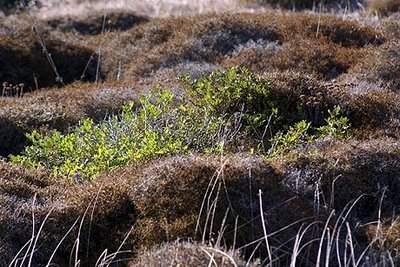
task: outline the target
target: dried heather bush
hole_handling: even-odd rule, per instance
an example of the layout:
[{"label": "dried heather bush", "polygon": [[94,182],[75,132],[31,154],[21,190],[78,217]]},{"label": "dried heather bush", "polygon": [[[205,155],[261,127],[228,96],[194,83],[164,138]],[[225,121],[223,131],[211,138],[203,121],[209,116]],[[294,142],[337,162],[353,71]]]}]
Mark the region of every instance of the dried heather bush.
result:
[{"label": "dried heather bush", "polygon": [[253,71],[260,73],[269,72],[276,70],[285,71],[293,71],[302,72],[316,76],[321,79],[330,79],[335,78],[344,73],[351,67],[356,64],[361,56],[361,50],[350,48],[346,48],[338,46],[329,42],[324,39],[314,40],[304,39],[300,36],[299,39],[295,38],[275,48],[271,49],[271,47],[246,49],[235,55],[224,60],[222,64],[228,67],[236,65],[241,65],[247,67]]},{"label": "dried heather bush", "polygon": [[332,79],[347,71],[347,69],[353,65],[356,61],[358,53],[355,50],[338,47],[322,39],[316,42],[312,42],[307,40],[297,39],[298,40],[293,40],[285,44],[282,49],[276,55],[270,59],[270,65],[279,70],[293,70],[304,71],[305,73],[317,75],[319,77],[325,79]]},{"label": "dried heather bush", "polygon": [[122,10],[114,10],[110,11],[100,12],[96,11],[85,16],[77,17],[68,17],[52,18],[46,21],[48,25],[56,30],[60,30],[66,32],[70,32],[70,31],[85,35],[97,35],[105,32],[114,31],[125,31],[137,25],[148,21],[148,18],[129,12]]},{"label": "dried heather bush", "polygon": [[278,7],[290,9],[307,9],[316,8],[320,5],[324,6],[329,4],[336,5],[349,4],[345,1],[339,0],[256,0],[252,2],[255,2],[264,5],[269,5],[274,7]]},{"label": "dried heather bush", "polygon": [[[108,179],[106,175],[95,184],[70,184],[42,172],[37,172],[15,167],[5,163],[1,163],[0,170],[0,215],[1,229],[3,234],[1,238],[4,248],[8,254],[2,255],[1,260],[10,263],[12,259],[31,237],[34,224],[36,236],[42,223],[48,215],[38,239],[37,247],[34,248],[33,266],[42,266],[46,264],[64,236],[68,234],[56,252],[52,263],[64,266],[68,265],[69,260],[75,261],[75,257],[71,257],[74,244],[79,236],[79,248],[77,252],[78,258],[83,264],[93,266],[105,248],[111,253],[118,248],[134,221],[134,209],[127,194],[129,186],[127,186],[123,179]],[[27,248],[19,255],[23,257]],[[35,222],[32,218],[33,211],[35,216]]]},{"label": "dried heather bush", "polygon": [[395,91],[400,91],[400,43],[398,40],[394,40],[376,49],[370,50],[367,56],[358,64],[350,71],[351,75],[355,75],[370,82],[380,82],[384,84],[386,88]]},{"label": "dried heather bush", "polygon": [[[85,79],[90,80],[94,80],[96,75],[95,71],[96,59],[89,61],[94,52],[87,48],[63,42],[41,33],[36,33],[29,28],[27,29],[18,29],[19,33],[17,36],[7,36],[0,41],[0,83],[7,82],[13,84],[24,83],[27,91],[53,85],[59,85],[81,79],[82,74],[85,73]],[[44,43],[43,47],[40,40]],[[51,59],[47,58],[51,55]],[[8,63],[13,62],[13,64]]]},{"label": "dried heather bush", "polygon": [[[178,238],[194,238],[198,240],[213,240],[218,243],[225,244],[229,247],[235,243],[239,247],[259,239],[263,240],[258,192],[263,190],[262,200],[265,218],[268,222],[268,232],[273,232],[296,221],[313,215],[313,211],[299,199],[285,191],[281,186],[278,178],[271,167],[259,158],[238,155],[220,159],[216,157],[175,157],[161,161],[157,161],[142,169],[140,173],[136,173],[137,179],[131,193],[132,200],[135,204],[138,214],[138,220],[135,231],[137,246],[148,248],[163,241],[174,240]],[[272,242],[277,245],[290,240],[293,236],[295,229],[290,227],[284,231],[275,235]],[[249,256],[255,246],[249,245],[244,251]],[[256,255],[262,255],[265,248],[257,251]]]},{"label": "dried heather bush", "polygon": [[[117,76],[121,79],[137,80],[144,76],[152,76],[158,69],[173,68],[177,65],[192,62],[201,64],[206,63],[229,65],[241,64],[254,67],[253,70],[259,72],[269,71],[275,67],[279,69],[290,70],[304,70],[309,73],[316,73],[325,78],[332,78],[344,72],[364,57],[364,47],[381,44],[385,40],[381,34],[371,27],[363,25],[359,22],[346,20],[330,15],[310,15],[302,13],[288,13],[278,14],[271,12],[266,12],[261,14],[206,15],[187,17],[155,19],[136,25],[131,29],[120,34],[110,33],[102,37],[95,37],[102,45],[102,72],[107,79],[113,79]],[[100,42],[106,38],[107,42]]]},{"label": "dried heather bush", "polygon": [[384,34],[387,39],[392,40],[399,40],[400,38],[400,13],[397,13],[399,14],[390,17],[384,20],[382,20],[381,24],[383,27]]},{"label": "dried heather bush", "polygon": [[368,135],[371,134],[382,134],[387,136],[398,137],[400,128],[400,119],[399,121],[400,108],[398,104],[400,100],[400,98],[398,94],[391,92],[380,91],[376,92],[372,92],[360,95],[352,96],[345,95],[340,99],[342,106],[348,111],[348,115],[354,128],[362,130],[363,129],[367,130],[364,134]]},{"label": "dried heather bush", "polygon": [[324,119],[328,113],[327,111],[338,104],[335,95],[337,94],[336,90],[328,87],[314,76],[291,71],[281,72],[276,71],[276,72],[267,73],[262,76],[269,81],[272,93],[278,104],[278,108],[281,115],[287,121],[288,125],[292,125],[295,122],[302,120],[310,121],[314,126],[318,126],[324,124]]},{"label": "dried heather bush", "polygon": [[382,15],[387,15],[390,13],[395,12],[400,10],[400,1],[398,0],[368,0],[367,2],[367,6],[370,11],[370,12],[374,12],[379,14]]},{"label": "dried heather bush", "polygon": [[223,267],[242,267],[246,266],[253,267],[260,266],[260,264],[252,263],[247,264],[240,256],[240,253],[236,251],[225,251],[221,249],[215,248],[205,245],[195,243],[183,242],[177,242],[173,243],[168,243],[155,247],[150,250],[141,252],[137,257],[137,258],[130,263],[129,267],[150,267],[163,266],[167,267],[178,266],[186,267],[195,266],[209,266],[210,264]]},{"label": "dried heather bush", "polygon": [[337,16],[322,15],[322,17],[318,19],[314,17],[307,17],[308,21],[304,23],[304,32],[311,37],[313,34],[316,38],[323,37],[334,43],[344,47],[355,47],[359,48],[372,45],[374,46],[383,44],[385,40],[384,36],[378,31],[372,27],[368,26],[356,21],[347,20],[336,17]]},{"label": "dried heather bush", "polygon": [[[397,193],[400,188],[400,168],[399,159],[400,143],[395,139],[386,138],[373,140],[337,142],[327,141],[310,145],[307,149],[294,152],[295,158],[283,164],[284,179],[284,183],[294,191],[304,195],[310,202],[314,202],[317,193],[321,210],[326,209],[341,210],[352,201],[362,195],[364,196],[353,209],[352,214],[358,220],[364,222],[375,220],[380,207],[383,216],[389,216],[393,213],[397,213],[400,199]],[[383,194],[384,198],[381,207],[378,206]]]}]

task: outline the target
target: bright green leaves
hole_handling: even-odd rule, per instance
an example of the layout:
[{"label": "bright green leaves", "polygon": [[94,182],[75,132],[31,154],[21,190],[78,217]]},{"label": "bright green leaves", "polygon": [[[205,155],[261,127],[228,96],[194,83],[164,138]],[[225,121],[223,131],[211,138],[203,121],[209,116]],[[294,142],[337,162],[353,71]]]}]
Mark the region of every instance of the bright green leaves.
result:
[{"label": "bright green leaves", "polygon": [[319,135],[324,136],[328,136],[339,139],[345,139],[349,137],[349,131],[348,131],[350,127],[351,126],[348,118],[342,115],[342,112],[340,106],[336,106],[333,111],[329,110],[329,117],[324,121],[326,121],[326,125],[322,126],[317,129]]},{"label": "bright green leaves", "polygon": [[187,93],[192,100],[194,105],[214,114],[226,114],[243,113],[243,126],[246,128],[253,128],[257,129],[263,126],[273,112],[277,109],[277,104],[271,99],[270,85],[269,81],[258,76],[243,68],[232,68],[224,72],[215,72],[198,80],[190,81],[187,77],[182,78],[187,85]]},{"label": "bright green leaves", "polygon": [[350,125],[349,119],[341,114],[341,108],[337,106],[332,110],[328,110],[329,117],[325,120],[326,124],[316,129],[312,127],[310,123],[303,120],[290,127],[286,133],[278,132],[271,140],[271,147],[268,153],[271,158],[285,153],[297,146],[317,138],[323,138],[328,137],[338,139],[345,139],[350,137],[349,129]]},{"label": "bright green leaves", "polygon": [[348,119],[342,115],[339,106],[329,112],[329,116],[326,120],[326,125],[314,129],[310,122],[300,121],[291,126],[282,124],[278,108],[270,89],[270,83],[245,69],[233,68],[223,72],[216,72],[193,82],[183,77],[187,89],[181,98],[175,95],[171,91],[156,89],[140,98],[138,102],[125,105],[119,115],[111,116],[98,124],[89,119],[85,119],[67,135],[56,131],[46,135],[34,131],[28,137],[32,144],[21,155],[11,157],[12,162],[35,168],[45,168],[51,170],[54,175],[69,177],[77,174],[90,180],[100,173],[129,163],[152,159],[166,155],[184,153],[191,151],[203,153],[220,153],[225,149],[233,149],[267,154],[273,157],[281,155],[296,147],[316,138],[328,136],[334,138],[347,138],[350,125]]},{"label": "bright green leaves", "polygon": [[85,119],[72,132],[64,135],[55,131],[46,136],[35,131],[28,136],[32,145],[26,148],[22,155],[10,157],[13,162],[35,168],[41,167],[52,170],[53,174],[68,177],[78,174],[89,179],[104,171],[133,162],[149,159],[169,154],[184,153],[190,149],[202,151],[220,143],[218,131],[224,127],[225,120],[211,115],[204,115],[189,104],[181,103],[170,91],[156,90],[151,93],[140,98],[139,105],[129,104],[123,107],[122,113],[118,116],[112,116],[97,125],[91,119]]},{"label": "bright green leaves", "polygon": [[273,157],[279,155],[283,154],[287,152],[294,147],[308,140],[309,136],[308,132],[312,124],[303,120],[290,127],[286,133],[278,132],[271,140],[271,147],[269,151],[269,156]]}]

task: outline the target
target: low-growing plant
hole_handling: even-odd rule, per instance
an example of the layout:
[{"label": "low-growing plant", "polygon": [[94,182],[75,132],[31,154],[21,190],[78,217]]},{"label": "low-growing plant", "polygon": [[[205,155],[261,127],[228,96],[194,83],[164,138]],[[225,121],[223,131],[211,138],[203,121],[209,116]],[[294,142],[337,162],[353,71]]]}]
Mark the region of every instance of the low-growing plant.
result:
[{"label": "low-growing plant", "polygon": [[169,91],[159,90],[143,97],[139,101],[139,105],[131,104],[126,105],[120,115],[112,116],[97,125],[90,119],[85,119],[70,133],[65,135],[55,131],[48,136],[35,131],[28,135],[32,145],[26,148],[22,155],[11,157],[12,162],[35,168],[44,168],[52,170],[53,174],[70,177],[77,174],[81,175],[87,178],[93,177],[103,171],[132,162],[149,159],[168,154],[184,153],[190,149],[200,151],[217,146],[226,139],[225,130],[230,124],[223,116],[217,117],[210,114],[201,114],[190,105],[181,103],[179,99]]},{"label": "low-growing plant", "polygon": [[302,143],[307,141],[310,137],[308,132],[311,126],[311,123],[303,120],[290,127],[286,133],[280,132],[275,135],[271,140],[271,147],[268,154],[272,157],[283,154],[292,148]]},{"label": "low-growing plant", "polygon": [[[193,82],[184,77],[188,89],[181,98],[169,91],[158,88],[140,98],[138,103],[132,103],[124,106],[121,114],[112,116],[96,125],[91,119],[85,119],[69,133],[65,134],[55,131],[48,135],[35,131],[27,136],[31,143],[21,155],[11,157],[12,162],[35,168],[43,168],[51,170],[55,175],[70,177],[77,175],[90,179],[100,173],[129,163],[156,158],[161,156],[188,152],[213,153],[221,152],[226,148],[236,150],[253,150],[257,146],[257,152],[263,153],[267,151],[270,156],[279,155],[300,144],[319,136],[330,136],[336,138],[345,138],[349,126],[348,119],[340,115],[340,108],[329,111],[330,117],[326,119],[327,125],[313,130],[319,134],[310,135],[311,123],[303,120],[289,127],[283,123],[270,89],[268,80],[262,79],[245,69],[233,68],[225,72],[216,72]],[[282,133],[284,129],[288,129],[286,133]]]},{"label": "low-growing plant", "polygon": [[329,137],[337,139],[345,139],[350,137],[349,127],[351,126],[348,118],[342,114],[340,106],[335,106],[334,110],[328,110],[329,117],[325,119],[326,124],[317,128],[313,128],[310,122],[303,120],[288,128],[287,133],[279,132],[271,139],[271,146],[268,152],[269,156],[273,157],[284,154],[291,149],[308,141],[318,138],[322,138]]},{"label": "low-growing plant", "polygon": [[327,136],[339,139],[345,139],[349,137],[349,131],[348,131],[350,127],[351,126],[348,118],[347,117],[342,115],[342,111],[340,107],[341,106],[337,106],[332,110],[328,110],[329,116],[325,121],[326,123],[327,124],[320,127],[316,129],[319,135],[324,137]]},{"label": "low-growing plant", "polygon": [[[224,72],[220,71],[213,72],[209,75],[197,80],[192,81],[187,77],[182,78],[186,85],[186,91],[194,105],[205,112],[217,114],[228,114],[243,113],[243,124],[247,129],[258,130],[262,129],[268,121],[271,114],[277,114],[277,104],[271,95],[271,88],[269,80],[263,78],[251,72],[245,68],[231,68]],[[278,122],[277,117],[274,123]]]},{"label": "low-growing plant", "polygon": [[[242,67],[232,67],[225,71],[216,71],[208,75],[196,80],[191,80],[187,77],[181,77],[186,89],[185,92],[188,97],[190,102],[199,110],[208,114],[210,113],[216,116],[231,116],[228,120],[231,124],[229,129],[240,128],[241,136],[246,136],[235,145],[243,146],[244,141],[246,146],[257,147],[259,151],[265,151],[267,146],[269,145],[268,141],[276,132],[282,128],[287,128],[286,121],[279,116],[278,103],[277,99],[273,94],[270,81]],[[210,151],[216,151],[215,149]]]}]

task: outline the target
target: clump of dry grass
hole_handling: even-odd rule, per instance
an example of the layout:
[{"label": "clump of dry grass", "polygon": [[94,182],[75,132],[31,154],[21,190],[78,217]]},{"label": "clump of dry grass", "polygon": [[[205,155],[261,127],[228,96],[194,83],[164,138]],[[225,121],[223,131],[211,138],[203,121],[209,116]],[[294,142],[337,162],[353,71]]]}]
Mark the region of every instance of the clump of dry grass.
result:
[{"label": "clump of dry grass", "polygon": [[125,31],[135,26],[148,21],[149,19],[143,16],[130,12],[122,10],[114,10],[101,12],[96,11],[85,16],[77,17],[72,17],[54,18],[45,21],[49,26],[56,30],[59,30],[65,32],[76,32],[80,34],[87,35],[97,35],[105,32],[114,31]]},{"label": "clump of dry grass", "polygon": [[201,244],[185,242],[176,242],[174,243],[166,243],[161,246],[150,249],[152,250],[147,250],[140,253],[135,260],[133,260],[129,267],[140,267],[144,266],[149,267],[164,266],[166,267],[171,266],[180,266],[184,267],[197,266],[210,266],[208,265],[226,267],[242,267],[247,266],[252,267],[261,266],[260,264],[254,263],[248,263],[240,257],[240,253],[236,251],[228,251]]},{"label": "clump of dry grass", "polygon": [[350,71],[351,75],[355,75],[370,82],[383,83],[385,88],[395,91],[400,91],[400,53],[399,51],[400,47],[400,43],[398,40],[394,40],[376,49],[370,50],[364,60],[360,62]]},{"label": "clump of dry grass", "polygon": [[135,220],[134,216],[135,212],[128,195],[128,187],[123,179],[109,179],[105,176],[95,184],[71,184],[51,176],[47,173],[28,170],[10,165],[6,163],[0,163],[0,216],[2,233],[7,233],[0,238],[8,254],[2,254],[1,261],[5,267],[16,255],[20,259],[25,258],[26,264],[32,253],[32,266],[41,266],[47,264],[49,260],[62,266],[67,266],[69,261],[80,260],[81,264],[93,266],[104,250],[116,251]]},{"label": "clump of dry grass", "polygon": [[294,230],[291,226],[280,232],[280,228],[304,219],[313,216],[313,210],[294,195],[288,194],[280,184],[279,179],[272,168],[258,157],[234,156],[221,159],[217,157],[176,157],[161,161],[155,162],[142,170],[131,194],[132,199],[138,211],[138,219],[135,230],[136,246],[148,248],[163,241],[174,240],[178,238],[193,238],[197,240],[212,240],[217,244],[237,247],[241,247],[248,257],[255,248],[257,256],[266,252],[262,240],[257,247],[257,239],[264,240],[258,192],[266,192],[261,197],[265,212],[263,215],[268,222],[268,233],[276,232],[272,242],[276,245],[290,242]]},{"label": "clump of dry grass", "polygon": [[375,12],[381,15],[387,15],[390,13],[395,12],[400,10],[400,1],[398,0],[368,0],[367,2],[367,6],[370,11],[371,12]]},{"label": "clump of dry grass", "polygon": [[26,29],[18,29],[19,33],[15,36],[8,35],[0,40],[0,83],[7,82],[13,84],[18,84],[23,83],[27,91],[32,91],[39,88],[50,86],[61,85],[82,79],[94,80],[96,76],[96,59],[90,60],[94,52],[87,48],[63,42],[41,33],[38,29],[24,28]]},{"label": "clump of dry grass", "polygon": [[366,229],[366,234],[370,240],[377,239],[374,247],[379,250],[384,251],[388,251],[394,258],[398,258],[400,254],[400,231],[399,218],[397,217],[388,220],[380,221],[377,223],[369,225]]}]

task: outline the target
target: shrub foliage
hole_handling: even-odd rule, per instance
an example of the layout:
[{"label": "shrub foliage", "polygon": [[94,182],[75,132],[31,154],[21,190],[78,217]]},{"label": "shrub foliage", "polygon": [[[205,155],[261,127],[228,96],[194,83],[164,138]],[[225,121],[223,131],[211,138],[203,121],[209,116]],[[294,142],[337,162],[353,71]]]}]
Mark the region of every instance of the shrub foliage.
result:
[{"label": "shrub foliage", "polygon": [[149,159],[166,154],[183,153],[190,148],[199,149],[217,144],[219,140],[219,132],[224,125],[224,119],[205,114],[203,118],[193,109],[187,105],[173,103],[178,99],[169,91],[160,91],[143,97],[139,100],[139,105],[131,104],[126,105],[120,115],[111,116],[106,120],[96,125],[91,119],[85,119],[70,133],[65,135],[55,131],[47,136],[35,131],[27,136],[33,145],[27,147],[23,155],[12,157],[12,161],[31,167],[44,167],[52,170],[55,175],[71,176],[77,174],[89,177],[96,175],[102,171],[134,161]]},{"label": "shrub foliage", "polygon": [[[277,106],[271,93],[269,82],[243,69],[234,68],[224,72],[218,72],[194,81],[183,79],[188,86],[185,94],[180,97],[167,90],[156,89],[140,98],[138,102],[126,105],[120,115],[115,115],[96,125],[91,119],[82,120],[80,125],[66,135],[54,130],[49,136],[35,131],[27,136],[33,145],[26,148],[22,155],[10,157],[12,161],[29,167],[50,169],[56,175],[71,177],[77,175],[87,178],[95,177],[99,173],[128,163],[151,159],[165,155],[183,153],[190,151],[203,152],[217,152],[226,147],[232,148],[241,145],[244,149],[257,143],[259,151],[265,150],[266,146],[271,147],[269,151],[273,155],[280,154],[297,145],[304,139],[311,139],[308,132],[311,123],[302,121],[289,128],[286,134],[281,133],[287,126],[280,122]],[[328,125],[318,128],[319,134],[342,138],[348,129],[348,120],[340,115],[340,109],[336,108],[327,120]],[[271,125],[279,131],[275,138]],[[268,138],[267,131],[272,138]]]}]

